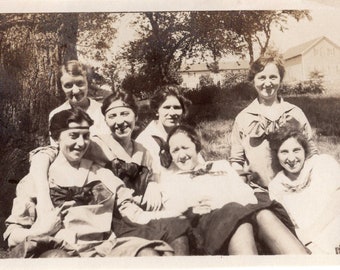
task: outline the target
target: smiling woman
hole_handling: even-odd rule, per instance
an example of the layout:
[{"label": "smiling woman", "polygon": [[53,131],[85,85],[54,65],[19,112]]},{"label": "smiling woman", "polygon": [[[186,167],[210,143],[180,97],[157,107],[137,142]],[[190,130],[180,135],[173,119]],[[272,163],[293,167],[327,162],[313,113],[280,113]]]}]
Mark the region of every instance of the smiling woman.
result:
[{"label": "smiling woman", "polygon": [[[109,134],[110,132],[104,121],[103,117],[100,112],[100,108],[101,104],[94,100],[88,97],[88,86],[89,88],[88,74],[85,66],[76,60],[71,60],[62,65],[58,74],[58,81],[57,79],[58,86],[65,94],[67,100],[61,105],[50,112],[49,117],[49,121],[58,112],[69,109],[72,107],[76,107],[81,108],[90,115],[94,122],[90,129],[91,131],[91,135],[100,134]],[[53,138],[51,139],[51,144],[55,146]]]},{"label": "smiling woman", "polygon": [[[163,208],[167,210],[173,210],[182,211],[191,222],[196,245],[195,249],[204,254],[214,255],[221,254],[257,254],[256,240],[264,244],[272,254],[306,254],[306,250],[286,226],[292,227],[284,209],[278,204],[269,200],[267,195],[257,194],[241,180],[237,173],[226,160],[222,160],[202,163],[198,157],[201,147],[200,138],[193,128],[189,126],[179,125],[170,132],[168,138],[169,149],[173,163],[169,170],[163,173],[160,182],[162,192]],[[201,247],[200,243],[204,243]]]},{"label": "smiling woman", "polygon": [[337,254],[340,243],[340,167],[334,158],[325,154],[317,155],[307,158],[310,150],[308,140],[300,130],[299,126],[288,125],[280,128],[275,132],[270,135],[269,140],[270,146],[274,154],[274,159],[277,159],[282,168],[269,185],[269,192],[271,199],[276,200],[284,206],[295,225],[297,234],[301,241],[315,254]]},{"label": "smiling woman", "polygon": [[[54,115],[51,120],[50,130],[53,137],[58,143],[60,150],[50,167],[48,173],[49,196],[53,204],[54,208],[42,215],[36,213],[36,188],[29,173],[17,186],[17,196],[13,203],[12,215],[6,220],[7,229],[4,235],[11,250],[12,257],[67,257],[126,256],[159,255],[167,253],[172,254],[172,249],[162,241],[150,241],[136,237],[122,238],[117,238],[111,229],[112,216],[115,209],[121,216],[137,222],[140,216],[147,215],[142,220],[154,218],[141,210],[133,201],[131,190],[127,189],[121,180],[113,175],[110,171],[101,167],[89,160],[83,158],[90,144],[89,135],[89,128],[94,122],[83,110],[74,108],[62,111]],[[156,252],[159,247],[160,253]]]},{"label": "smiling woman", "polygon": [[63,121],[66,119],[70,120],[67,130],[60,129],[56,131],[55,126],[58,124],[54,121],[51,125],[52,136],[57,142],[59,146],[59,151],[63,153],[63,156],[67,159],[69,163],[75,166],[79,165],[79,160],[83,157],[87,150],[90,144],[90,136],[89,127],[93,124],[93,120],[89,118],[85,113],[84,116],[85,119],[78,123],[73,121],[69,115],[66,114],[70,111],[63,111],[58,114],[58,116],[60,115]]},{"label": "smiling woman", "polygon": [[178,126],[187,115],[190,101],[180,94],[179,87],[174,85],[166,85],[159,88],[151,99],[150,102],[150,106],[155,116],[155,120],[151,121],[148,125],[139,135],[135,140],[149,150],[153,160],[153,169],[155,173],[159,174],[164,167],[168,167],[170,164],[169,156],[165,155],[166,146],[165,142],[167,138],[169,131],[176,126]]},{"label": "smiling woman", "polygon": [[252,64],[249,71],[248,78],[253,84],[257,92],[258,96],[253,102],[237,115],[233,127],[231,134],[231,148],[230,161],[233,167],[242,174],[246,172],[251,175],[251,179],[245,179],[245,181],[252,181],[253,186],[267,187],[277,171],[276,167],[272,166],[272,159],[267,138],[270,133],[276,130],[280,127],[290,122],[299,122],[307,135],[312,149],[310,154],[312,155],[318,152],[312,139],[312,130],[308,120],[302,110],[296,106],[285,101],[279,97],[280,84],[282,82],[285,71],[282,60],[278,58],[272,57],[262,56]]},{"label": "smiling woman", "polygon": [[302,143],[299,142],[297,138],[292,137],[283,142],[279,149],[277,154],[278,158],[280,164],[286,172],[287,175],[290,179],[295,180],[300,172],[303,166],[306,156],[306,150],[305,152],[306,147],[304,147]]}]

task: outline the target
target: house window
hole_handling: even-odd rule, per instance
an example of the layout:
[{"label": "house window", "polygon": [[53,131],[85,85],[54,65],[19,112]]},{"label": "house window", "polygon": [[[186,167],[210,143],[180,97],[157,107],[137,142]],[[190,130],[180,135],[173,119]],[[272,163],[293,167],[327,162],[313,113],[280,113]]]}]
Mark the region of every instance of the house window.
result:
[{"label": "house window", "polygon": [[333,56],[334,54],[334,49],[329,48],[328,51],[328,56]]}]

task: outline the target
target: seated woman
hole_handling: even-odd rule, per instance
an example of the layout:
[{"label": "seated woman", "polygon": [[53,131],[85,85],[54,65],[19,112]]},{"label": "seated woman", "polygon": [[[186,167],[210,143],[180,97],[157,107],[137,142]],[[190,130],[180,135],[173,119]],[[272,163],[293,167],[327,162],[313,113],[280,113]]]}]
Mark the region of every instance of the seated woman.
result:
[{"label": "seated woman", "polygon": [[172,248],[161,241],[150,241],[136,237],[118,238],[111,232],[112,211],[119,211],[122,217],[133,222],[145,223],[152,219],[166,217],[168,213],[145,212],[134,203],[132,196],[133,191],[125,187],[122,181],[110,171],[99,166],[93,162],[83,157],[89,146],[89,128],[94,122],[85,112],[79,109],[69,109],[57,113],[51,118],[50,131],[53,138],[58,144],[59,151],[55,161],[51,164],[48,174],[48,183],[50,191],[50,198],[56,208],[43,216],[36,216],[35,206],[36,202],[36,189],[29,174],[18,184],[16,197],[13,204],[12,214],[6,221],[7,228],[4,235],[14,257],[28,257],[79,256],[83,257],[106,256],[136,256],[146,254],[156,255],[163,254],[172,254]]},{"label": "seated woman", "polygon": [[269,193],[271,198],[276,200],[284,206],[295,226],[297,234],[301,241],[311,250],[313,254],[336,254],[339,249],[340,239],[340,167],[337,161],[332,157],[326,154],[314,155],[308,158],[310,151],[309,140],[301,131],[297,125],[291,125],[281,128],[269,137],[270,146],[273,152],[273,159],[277,159],[282,169],[269,184]]},{"label": "seated woman", "polygon": [[88,154],[88,158],[99,162],[113,171],[115,175],[122,179],[127,187],[135,190],[134,195],[139,197],[138,201],[140,205],[145,205],[147,210],[158,210],[161,205],[161,197],[156,185],[160,176],[152,171],[153,161],[149,151],[140,144],[132,139],[132,134],[135,128],[138,112],[138,108],[133,97],[130,93],[123,91],[117,91],[104,99],[101,109],[107,125],[111,129],[111,134],[103,135],[97,135],[93,137],[91,148]]},{"label": "seated woman", "polygon": [[177,126],[169,133],[168,140],[169,149],[174,165],[173,170],[161,175],[161,186],[164,210],[173,210],[183,212],[189,209],[185,214],[190,218],[194,231],[194,235],[202,254],[258,254],[255,239],[263,242],[273,254],[306,254],[306,250],[294,235],[277,216],[284,220],[287,225],[292,226],[282,206],[277,203],[261,198],[257,199],[252,189],[242,181],[236,172],[227,161],[199,162],[198,154],[202,147],[198,136],[192,127],[185,126]]},{"label": "seated woman", "polygon": [[[158,88],[150,100],[150,108],[155,117],[139,135],[136,139],[136,141],[144,146],[151,154],[153,161],[153,172],[159,173],[170,166],[171,162],[171,158],[166,150],[167,146],[166,142],[168,134],[170,130],[184,121],[188,115],[191,102],[182,95],[177,85],[163,85]],[[198,157],[203,161],[203,156]]]},{"label": "seated woman", "polygon": [[[123,181],[125,185],[133,191],[134,201],[140,206],[149,210],[156,210],[160,208],[161,202],[161,196],[156,179],[152,172],[152,159],[148,151],[141,145],[132,140],[131,136],[134,129],[137,116],[137,106],[131,94],[122,91],[118,91],[105,98],[101,109],[106,122],[112,133],[108,135],[98,135],[91,137],[91,143],[88,150],[85,155],[86,158],[108,168],[118,177]],[[188,221],[173,218],[151,221],[146,225],[141,226],[135,222],[133,223],[123,220],[119,214],[115,212],[112,223],[112,228],[117,237],[136,236],[152,240],[163,240],[170,244],[175,250],[175,255],[186,255],[188,251],[187,239],[185,235],[189,227]],[[53,163],[57,152],[50,148],[46,148],[35,155],[35,156],[48,154]],[[46,179],[34,179],[41,186],[46,185]],[[44,202],[48,200],[45,197]]]},{"label": "seated woman", "polygon": [[282,126],[292,121],[298,121],[307,134],[311,147],[312,145],[311,154],[319,153],[313,141],[312,129],[306,116],[300,108],[290,103],[283,100],[280,96],[280,89],[284,77],[285,71],[283,63],[280,58],[269,56],[260,56],[257,60],[253,62],[249,70],[248,79],[253,85],[257,93],[257,97],[254,101],[238,114],[235,120],[231,134],[231,151],[229,160],[234,169],[240,172],[241,175],[250,175],[243,179],[256,189],[267,192],[268,185],[278,171],[278,168],[273,167],[268,140],[268,135]]}]

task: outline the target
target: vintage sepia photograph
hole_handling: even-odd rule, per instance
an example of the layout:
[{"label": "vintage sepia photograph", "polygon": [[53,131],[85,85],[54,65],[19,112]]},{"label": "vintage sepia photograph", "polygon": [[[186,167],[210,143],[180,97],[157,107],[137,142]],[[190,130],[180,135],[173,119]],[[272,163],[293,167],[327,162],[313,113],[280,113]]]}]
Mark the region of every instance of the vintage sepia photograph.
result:
[{"label": "vintage sepia photograph", "polygon": [[204,268],[315,267],[338,267],[340,263],[340,2],[333,0],[298,0],[286,1],[252,0],[147,1],[35,0],[28,2],[2,0],[0,11],[0,265],[20,269],[78,269],[175,268],[198,269]]}]

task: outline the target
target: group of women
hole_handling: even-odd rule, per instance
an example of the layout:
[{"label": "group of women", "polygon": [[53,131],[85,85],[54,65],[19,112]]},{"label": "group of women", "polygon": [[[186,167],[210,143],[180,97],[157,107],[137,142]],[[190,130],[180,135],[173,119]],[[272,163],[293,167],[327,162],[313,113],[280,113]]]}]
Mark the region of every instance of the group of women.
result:
[{"label": "group of women", "polygon": [[[196,129],[182,123],[188,111],[189,102],[183,97],[175,86],[165,86],[158,89],[149,104],[156,118],[134,140],[132,136],[138,116],[138,108],[133,97],[125,91],[118,91],[105,98],[99,110],[90,105],[95,103],[87,96],[86,70],[78,61],[69,61],[61,68],[60,81],[68,101],[50,114],[50,133],[54,146],[36,149],[31,154],[31,171],[18,185],[11,216],[6,221],[7,229],[4,236],[8,243],[13,257],[126,256],[272,254],[335,254],[340,245],[339,218],[340,167],[333,158],[325,154],[319,155],[312,137],[312,129],[302,110],[278,97],[278,93],[284,74],[284,68],[280,60],[272,57],[261,57],[252,64],[249,73],[249,79],[253,84],[259,96],[236,117],[231,135],[231,152],[229,160],[206,161],[200,153],[202,146]],[[106,124],[106,130],[98,127]]]}]

